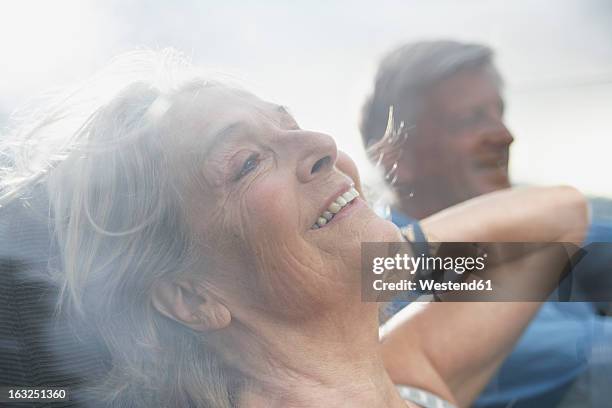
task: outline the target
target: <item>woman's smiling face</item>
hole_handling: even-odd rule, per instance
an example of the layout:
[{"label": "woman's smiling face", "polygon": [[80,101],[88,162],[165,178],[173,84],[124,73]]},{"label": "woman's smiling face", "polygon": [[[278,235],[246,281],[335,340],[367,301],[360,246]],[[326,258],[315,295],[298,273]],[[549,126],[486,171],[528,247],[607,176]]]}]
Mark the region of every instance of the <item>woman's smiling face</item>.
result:
[{"label": "woman's smiling face", "polygon": [[392,224],[377,217],[355,192],[359,180],[356,167],[350,158],[337,150],[334,140],[328,135],[301,129],[283,107],[260,100],[253,95],[218,86],[209,86],[197,93],[183,95],[177,102],[177,113],[172,120],[181,126],[179,151],[183,160],[188,160],[196,152],[202,152],[200,180],[189,182],[188,204],[191,226],[201,239],[212,277],[212,285],[227,296],[244,301],[251,307],[266,309],[276,314],[308,314],[326,304],[347,301],[346,293],[359,296],[361,241],[392,241],[398,239],[397,230]]}]

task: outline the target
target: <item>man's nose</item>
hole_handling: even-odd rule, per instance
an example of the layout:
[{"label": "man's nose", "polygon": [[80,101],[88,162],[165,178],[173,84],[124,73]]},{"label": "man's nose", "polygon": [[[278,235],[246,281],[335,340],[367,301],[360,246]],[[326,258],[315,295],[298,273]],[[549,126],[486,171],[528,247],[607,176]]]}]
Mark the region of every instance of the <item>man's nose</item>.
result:
[{"label": "man's nose", "polygon": [[513,135],[502,120],[498,120],[490,125],[485,131],[486,138],[489,143],[501,146],[508,146],[512,144],[514,140]]},{"label": "man's nose", "polygon": [[292,148],[296,149],[298,158],[296,169],[297,177],[301,182],[306,183],[330,171],[334,166],[337,160],[338,152],[336,144],[333,138],[325,134],[314,132],[302,131],[298,131],[291,136]]}]

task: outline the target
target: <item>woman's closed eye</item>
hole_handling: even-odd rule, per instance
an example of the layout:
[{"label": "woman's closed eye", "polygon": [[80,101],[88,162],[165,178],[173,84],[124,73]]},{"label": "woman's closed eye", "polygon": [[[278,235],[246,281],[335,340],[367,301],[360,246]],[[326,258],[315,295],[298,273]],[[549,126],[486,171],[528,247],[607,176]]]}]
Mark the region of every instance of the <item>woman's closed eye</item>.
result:
[{"label": "woman's closed eye", "polygon": [[248,157],[243,163],[239,171],[235,176],[234,181],[237,181],[244,177],[258,166],[261,160],[259,153],[251,153]]}]

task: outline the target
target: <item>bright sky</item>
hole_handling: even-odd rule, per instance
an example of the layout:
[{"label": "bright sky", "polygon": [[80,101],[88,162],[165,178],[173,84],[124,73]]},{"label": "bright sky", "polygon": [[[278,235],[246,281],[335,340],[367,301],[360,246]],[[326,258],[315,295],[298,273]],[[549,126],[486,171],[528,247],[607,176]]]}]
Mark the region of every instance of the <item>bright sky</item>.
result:
[{"label": "bright sky", "polygon": [[540,184],[569,183],[591,193],[612,196],[612,40],[612,4],[606,0],[485,0],[455,1],[451,0],[305,1],[173,1],[40,1],[22,0],[0,4],[0,49],[3,53],[0,68],[0,120],[19,104],[43,90],[71,83],[88,76],[118,53],[138,47],[175,47],[192,56],[195,62],[226,74],[264,98],[289,106],[302,127],[324,131],[336,137],[338,144],[364,164],[357,125],[361,106],[372,85],[373,76],[380,56],[403,42],[427,38],[453,38],[487,43],[497,50],[497,63],[507,82],[508,123],[516,137],[511,158],[513,181]]}]

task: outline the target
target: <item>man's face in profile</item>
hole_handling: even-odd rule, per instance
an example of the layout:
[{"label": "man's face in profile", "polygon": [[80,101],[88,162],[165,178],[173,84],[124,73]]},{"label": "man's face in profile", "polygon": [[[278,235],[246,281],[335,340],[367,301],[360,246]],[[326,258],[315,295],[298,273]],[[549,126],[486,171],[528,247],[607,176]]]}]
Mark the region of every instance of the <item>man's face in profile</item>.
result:
[{"label": "man's face in profile", "polygon": [[432,205],[443,208],[479,195],[505,188],[510,186],[508,171],[509,145],[513,142],[513,137],[503,122],[503,102],[500,96],[496,76],[490,67],[478,67],[463,70],[431,87],[423,96],[423,108],[417,119],[406,149],[407,153],[401,158],[400,169],[406,165],[406,172],[400,171],[397,187],[401,190],[412,185],[415,194],[426,194],[432,198]]}]

